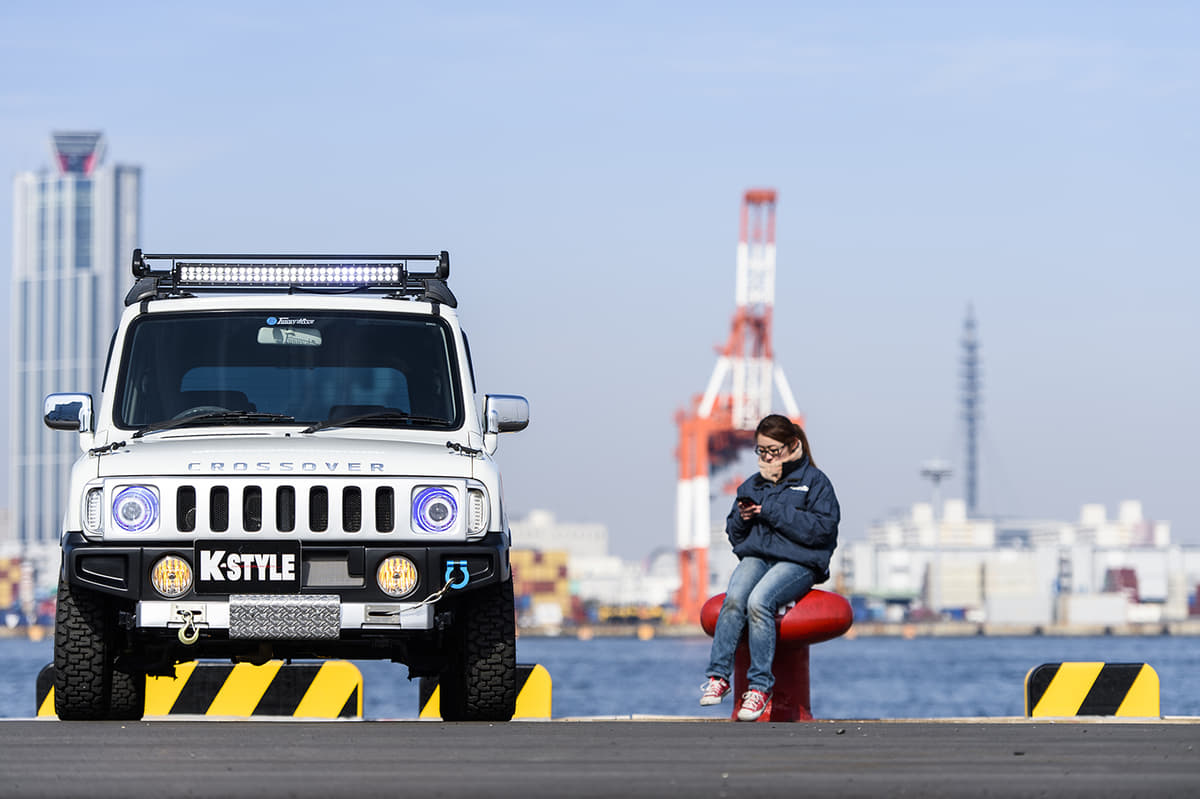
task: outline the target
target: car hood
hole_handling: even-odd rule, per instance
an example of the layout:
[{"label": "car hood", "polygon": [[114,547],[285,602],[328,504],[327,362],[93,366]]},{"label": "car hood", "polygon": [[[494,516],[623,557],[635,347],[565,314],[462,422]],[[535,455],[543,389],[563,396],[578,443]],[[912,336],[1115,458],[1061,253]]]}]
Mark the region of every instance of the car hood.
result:
[{"label": "car hood", "polygon": [[376,430],[374,437],[321,434],[303,435],[294,433],[205,435],[190,434],[160,435],[128,441],[125,446],[99,456],[98,477],[171,476],[262,476],[354,477],[419,476],[472,477],[474,459],[454,450],[444,441],[401,441],[381,438]]}]

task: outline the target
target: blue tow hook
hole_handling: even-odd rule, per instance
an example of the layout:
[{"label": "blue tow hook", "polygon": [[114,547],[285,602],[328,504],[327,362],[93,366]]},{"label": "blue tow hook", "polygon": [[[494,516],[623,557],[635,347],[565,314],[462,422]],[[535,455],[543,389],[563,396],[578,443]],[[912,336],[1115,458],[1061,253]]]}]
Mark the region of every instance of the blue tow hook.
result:
[{"label": "blue tow hook", "polygon": [[[464,587],[468,584],[470,577],[467,567],[467,560],[447,560],[444,578],[451,589],[460,589]],[[461,571],[461,577],[456,581],[451,583],[454,573],[456,569]]]}]

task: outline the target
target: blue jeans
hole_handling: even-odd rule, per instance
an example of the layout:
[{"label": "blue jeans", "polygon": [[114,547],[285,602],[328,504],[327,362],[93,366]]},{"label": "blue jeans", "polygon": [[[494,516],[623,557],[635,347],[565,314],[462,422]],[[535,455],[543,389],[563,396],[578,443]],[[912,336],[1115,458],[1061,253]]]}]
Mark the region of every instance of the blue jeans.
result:
[{"label": "blue jeans", "polygon": [[780,607],[807,594],[814,584],[816,576],[808,566],[788,561],[773,561],[748,556],[743,558],[733,572],[714,632],[710,663],[705,676],[729,679],[732,670],[735,652],[744,630],[748,630],[748,644],[750,659],[747,681],[750,688],[769,693],[775,683],[772,668],[776,644],[776,614]]}]

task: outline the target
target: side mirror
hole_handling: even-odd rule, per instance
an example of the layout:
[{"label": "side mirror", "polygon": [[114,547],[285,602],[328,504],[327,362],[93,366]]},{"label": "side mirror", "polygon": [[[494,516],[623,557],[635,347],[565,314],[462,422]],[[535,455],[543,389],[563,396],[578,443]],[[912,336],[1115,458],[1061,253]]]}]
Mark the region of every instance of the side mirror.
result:
[{"label": "side mirror", "polygon": [[91,433],[94,427],[92,398],[90,394],[51,394],[46,397],[44,403],[44,422],[48,428],[59,430],[67,430],[82,433]]},{"label": "side mirror", "polygon": [[528,400],[520,395],[486,395],[484,411],[485,415],[485,432],[491,434],[520,431],[528,427],[530,416]]}]

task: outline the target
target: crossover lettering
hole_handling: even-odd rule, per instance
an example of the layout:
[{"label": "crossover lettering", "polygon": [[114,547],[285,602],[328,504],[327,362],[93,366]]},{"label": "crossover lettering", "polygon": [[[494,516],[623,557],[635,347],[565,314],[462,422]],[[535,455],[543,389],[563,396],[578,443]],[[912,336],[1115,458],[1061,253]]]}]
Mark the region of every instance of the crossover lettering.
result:
[{"label": "crossover lettering", "polygon": [[295,471],[314,472],[322,471],[331,472],[362,472],[364,468],[373,473],[384,473],[384,464],[376,462],[367,463],[359,462],[271,462],[261,461],[253,463],[245,462],[204,462],[194,461],[187,464],[187,471],[192,472],[210,472],[223,473],[228,471],[237,472],[291,472]]}]

